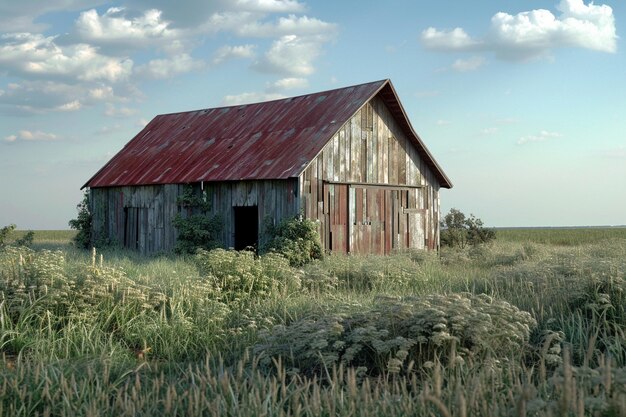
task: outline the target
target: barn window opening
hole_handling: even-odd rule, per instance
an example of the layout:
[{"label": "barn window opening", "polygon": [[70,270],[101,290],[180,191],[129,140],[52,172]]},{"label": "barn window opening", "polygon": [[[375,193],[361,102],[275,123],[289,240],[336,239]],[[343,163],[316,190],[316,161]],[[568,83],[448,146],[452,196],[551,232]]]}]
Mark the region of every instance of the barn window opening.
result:
[{"label": "barn window opening", "polygon": [[256,250],[258,246],[258,206],[236,206],[238,207],[233,207],[234,213],[235,250],[243,250],[250,247]]}]

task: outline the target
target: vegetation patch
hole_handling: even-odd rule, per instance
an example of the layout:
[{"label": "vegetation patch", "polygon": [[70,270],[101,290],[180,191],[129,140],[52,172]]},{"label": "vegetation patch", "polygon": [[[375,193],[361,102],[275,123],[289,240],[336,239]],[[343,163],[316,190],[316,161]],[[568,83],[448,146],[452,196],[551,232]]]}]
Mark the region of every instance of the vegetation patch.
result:
[{"label": "vegetation patch", "polygon": [[303,319],[286,326],[281,325],[261,334],[262,342],[255,346],[255,352],[261,355],[263,363],[268,365],[279,357],[288,365],[308,375],[318,374],[340,364],[358,368],[370,374],[399,373],[439,360],[451,366],[491,358],[500,359],[523,352],[536,323],[529,313],[524,312],[504,301],[497,300],[485,295],[454,294],[450,295],[435,295],[413,298],[379,298],[374,301],[374,307],[352,314],[323,316],[318,319]]},{"label": "vegetation patch", "polygon": [[206,196],[204,193],[200,194],[194,191],[193,187],[187,186],[183,194],[178,199],[178,204],[181,210],[174,218],[173,223],[178,232],[178,236],[175,247],[175,252],[179,254],[193,254],[199,249],[210,250],[220,247],[219,234],[222,229],[222,221],[220,217],[210,215],[211,204],[206,201]]},{"label": "vegetation patch", "polygon": [[[538,243],[532,239],[500,240],[488,245],[443,248],[440,253],[402,252],[388,256],[329,256],[294,269],[282,255],[219,250],[201,251],[196,255],[147,257],[112,247],[97,254],[59,243],[60,251],[15,247],[12,234],[0,252],[0,404],[0,415],[197,415],[277,416],[294,415],[430,416],[435,415],[553,416],[558,415],[626,416],[626,297],[626,239],[617,237],[599,242],[568,245]],[[38,249],[48,234],[36,232],[33,247]]]},{"label": "vegetation patch", "polygon": [[273,252],[278,253],[287,258],[291,266],[299,267],[317,259],[322,259],[323,253],[317,224],[314,220],[303,218],[301,215],[281,221],[278,225],[274,226],[272,222],[266,222],[266,226],[267,232],[270,237],[268,241],[262,249],[262,252]]},{"label": "vegetation patch", "polygon": [[443,219],[440,223],[441,228],[440,237],[442,246],[447,246],[464,248],[468,245],[477,245],[490,242],[496,238],[496,234],[494,230],[485,227],[481,219],[477,218],[472,214],[468,217],[458,209],[452,208],[449,213],[445,215]]},{"label": "vegetation patch", "polygon": [[300,285],[299,272],[290,266],[287,258],[275,253],[270,253],[258,257],[249,251],[240,251],[217,249],[210,251],[199,249],[194,258],[202,276],[210,285],[215,299],[228,303],[245,303],[279,294],[286,295],[299,289]]},{"label": "vegetation patch", "polygon": [[92,215],[89,208],[90,206],[90,194],[88,190],[86,190],[80,203],[76,206],[78,213],[77,218],[69,221],[70,228],[76,230],[77,232],[73,239],[73,241],[77,247],[88,249],[92,243]]}]

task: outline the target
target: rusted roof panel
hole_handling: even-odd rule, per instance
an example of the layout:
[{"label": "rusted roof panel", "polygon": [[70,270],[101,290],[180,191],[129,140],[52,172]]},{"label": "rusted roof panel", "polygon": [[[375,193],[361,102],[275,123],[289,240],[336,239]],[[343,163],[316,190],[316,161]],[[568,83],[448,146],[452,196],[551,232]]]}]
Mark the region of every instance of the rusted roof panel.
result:
[{"label": "rusted roof panel", "polygon": [[435,171],[443,187],[452,186],[412,129],[388,79],[370,83],[275,101],[162,115],[157,116],[84,185],[90,187],[139,185],[261,179],[284,179],[298,176],[322,149],[340,127],[362,106],[380,91],[393,114],[402,118],[401,122],[429,162],[434,163]]}]

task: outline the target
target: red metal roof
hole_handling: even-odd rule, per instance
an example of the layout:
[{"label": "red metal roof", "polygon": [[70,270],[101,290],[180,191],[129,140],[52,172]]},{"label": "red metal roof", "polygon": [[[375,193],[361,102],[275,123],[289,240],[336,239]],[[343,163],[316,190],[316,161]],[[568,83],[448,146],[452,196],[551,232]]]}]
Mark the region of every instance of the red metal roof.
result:
[{"label": "red metal roof", "polygon": [[370,83],[291,98],[252,104],[161,115],[157,116],[84,185],[90,187],[159,184],[261,179],[284,179],[298,176],[317,155],[340,127],[362,106],[379,92],[402,127],[414,139],[419,151],[440,181],[442,187],[450,188],[451,184],[413,130],[388,79]]}]

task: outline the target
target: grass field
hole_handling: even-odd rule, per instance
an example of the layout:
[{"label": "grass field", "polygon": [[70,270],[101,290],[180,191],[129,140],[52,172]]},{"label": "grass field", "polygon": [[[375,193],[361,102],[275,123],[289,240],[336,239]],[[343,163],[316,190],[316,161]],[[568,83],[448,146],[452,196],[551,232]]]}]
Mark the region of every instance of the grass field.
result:
[{"label": "grass field", "polygon": [[[53,415],[133,415],[296,416],[341,415],[364,416],[583,415],[626,416],[626,236],[615,228],[601,234],[600,229],[517,229],[498,232],[497,242],[487,246],[442,250],[440,254],[419,252],[402,253],[387,257],[329,257],[300,269],[291,268],[282,258],[272,255],[256,258],[252,254],[218,251],[187,257],[144,258],[119,250],[91,253],[68,246],[70,234],[36,233],[34,249],[3,248],[0,254],[0,416]],[[59,250],[44,249],[54,243]]]},{"label": "grass field", "polygon": [[626,239],[626,227],[588,227],[584,228],[498,228],[496,232],[499,240],[513,242],[528,242],[568,246],[586,244],[604,241],[615,238]]}]

